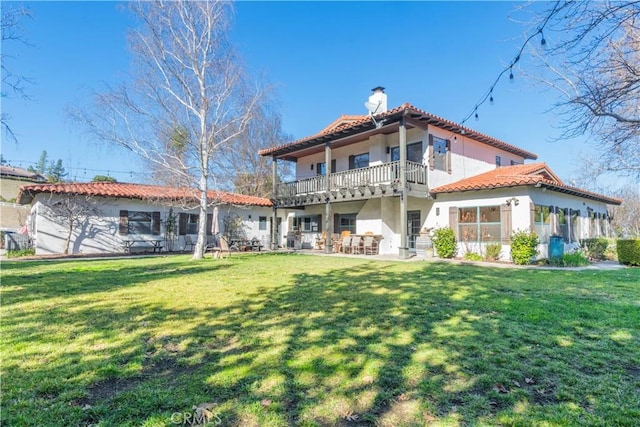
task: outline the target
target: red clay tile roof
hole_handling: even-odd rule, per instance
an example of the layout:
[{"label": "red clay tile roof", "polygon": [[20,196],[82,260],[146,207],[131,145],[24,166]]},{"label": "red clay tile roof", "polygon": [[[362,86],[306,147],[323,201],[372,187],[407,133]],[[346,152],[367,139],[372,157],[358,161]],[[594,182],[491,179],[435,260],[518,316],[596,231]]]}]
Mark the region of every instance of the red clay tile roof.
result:
[{"label": "red clay tile roof", "polygon": [[[455,134],[460,134],[482,143],[507,151],[531,160],[537,159],[537,155],[490,136],[460,125],[454,122],[421,110],[408,103],[374,116],[377,122],[398,120],[401,116],[405,115],[421,122],[445,129]],[[341,138],[347,134],[353,134],[368,131],[376,127],[369,116],[347,116],[343,115],[324,129],[320,133],[281,145],[260,150],[259,154],[263,156],[284,154],[293,152],[300,149],[315,145],[319,145],[336,138]],[[347,122],[340,124],[345,118],[349,118]]]},{"label": "red clay tile roof", "polygon": [[366,119],[370,116],[364,115],[342,115],[337,119],[335,120],[317,134],[322,135],[327,134],[338,127],[349,124]]},{"label": "red clay tile roof", "polygon": [[499,167],[491,171],[431,189],[430,193],[434,194],[459,192],[523,186],[535,186],[548,188],[552,190],[603,202],[609,204],[620,205],[622,200],[591,192],[564,184],[550,168],[544,163],[534,163],[530,164]]},{"label": "red clay tile roof", "polygon": [[[67,183],[26,185],[21,187],[17,199],[20,204],[30,203],[35,195],[39,193],[66,194],[72,194],[150,200],[165,200],[182,199],[186,197],[191,197],[198,200],[198,190],[187,188],[179,188],[127,183],[91,182],[89,183]],[[208,196],[211,201],[216,200],[222,203],[237,205],[264,206],[268,207],[273,205],[269,199],[226,192],[209,190]]]}]

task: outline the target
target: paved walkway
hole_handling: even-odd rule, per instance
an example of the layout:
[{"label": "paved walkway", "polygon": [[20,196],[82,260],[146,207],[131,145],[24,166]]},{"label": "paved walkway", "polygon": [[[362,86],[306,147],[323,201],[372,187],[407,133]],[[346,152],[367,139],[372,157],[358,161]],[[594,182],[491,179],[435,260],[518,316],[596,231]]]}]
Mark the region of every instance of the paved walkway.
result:
[{"label": "paved walkway", "polygon": [[[427,263],[438,262],[442,262],[463,265],[474,265],[495,268],[545,269],[550,270],[576,271],[587,270],[613,270],[627,268],[627,266],[622,265],[615,261],[604,261],[593,263],[588,266],[580,267],[558,267],[542,265],[536,265],[518,266],[508,262],[497,262],[471,261],[459,259],[444,259],[435,257],[427,258],[421,258],[416,256],[412,256],[406,259],[400,259],[396,254],[364,255],[359,255],[336,253],[327,254],[320,250],[304,249],[298,250],[286,249],[282,249],[277,252],[286,253],[294,253],[317,256],[342,257],[365,259],[376,261],[413,262],[423,262]],[[106,254],[93,256],[89,255],[83,256],[71,256],[65,257],[61,255],[57,255],[16,259],[9,259],[13,261],[64,261],[99,260],[150,257],[177,255],[186,255],[186,253],[163,253],[159,254],[148,254],[130,255],[122,254],[112,255]],[[6,250],[0,248],[0,260],[7,260],[6,255]],[[265,250],[258,252],[246,252],[257,255],[272,252],[269,250]]]},{"label": "paved walkway", "polygon": [[560,267],[541,265],[533,265],[519,266],[509,262],[499,262],[471,261],[460,259],[444,259],[435,257],[423,258],[412,256],[407,259],[400,259],[396,254],[368,255],[357,255],[337,253],[326,254],[322,251],[309,249],[295,250],[289,249],[284,251],[319,256],[336,256],[365,259],[374,260],[404,262],[443,262],[464,265],[475,265],[496,268],[519,268],[530,269],[569,270],[577,271],[582,270],[612,270],[626,268],[628,267],[620,264],[616,261],[604,261],[593,263],[588,266],[580,267]]}]

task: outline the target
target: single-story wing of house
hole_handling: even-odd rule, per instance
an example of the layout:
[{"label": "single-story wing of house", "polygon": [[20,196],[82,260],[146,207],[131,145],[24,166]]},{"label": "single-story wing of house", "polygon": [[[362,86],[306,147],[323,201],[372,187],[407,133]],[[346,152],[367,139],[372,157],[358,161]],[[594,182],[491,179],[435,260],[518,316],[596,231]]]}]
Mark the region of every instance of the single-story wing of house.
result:
[{"label": "single-story wing of house", "polygon": [[[459,256],[470,250],[481,254],[489,243],[502,244],[502,259],[508,259],[511,235],[518,230],[533,230],[541,237],[540,256],[546,257],[551,236],[561,236],[568,251],[582,239],[610,235],[608,205],[620,205],[621,200],[565,184],[545,163],[537,162],[536,154],[407,104],[387,110],[387,96],[382,87],[376,87],[365,105],[374,107],[370,115],[343,115],[316,134],[284,144],[261,150],[258,154],[272,158],[274,170],[274,210],[287,214],[286,233],[301,233],[303,244],[331,235],[323,249],[328,253],[336,248],[336,237],[348,233],[359,235],[374,234],[379,243],[376,249],[382,254],[396,254],[403,259],[416,253],[418,239],[424,230],[451,227],[457,236]],[[295,162],[295,180],[277,183],[277,162]]]},{"label": "single-story wing of house", "polygon": [[[28,228],[37,255],[64,253],[68,239],[68,254],[115,253],[139,250],[175,251],[192,249],[196,239],[200,219],[197,204],[197,194],[194,190],[141,184],[102,182],[80,183],[34,184],[21,187],[18,197],[19,204],[31,204]],[[208,191],[209,205],[206,228],[209,242],[213,243],[217,233],[232,239],[243,239],[256,241],[266,248],[270,246],[271,236],[272,203],[269,199],[219,191]]]}]

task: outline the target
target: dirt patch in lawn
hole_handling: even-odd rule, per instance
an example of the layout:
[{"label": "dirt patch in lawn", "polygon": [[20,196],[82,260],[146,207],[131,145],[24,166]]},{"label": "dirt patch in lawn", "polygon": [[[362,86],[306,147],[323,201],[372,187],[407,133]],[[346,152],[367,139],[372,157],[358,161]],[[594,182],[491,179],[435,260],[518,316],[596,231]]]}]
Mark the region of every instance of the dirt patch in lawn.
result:
[{"label": "dirt patch in lawn", "polygon": [[149,363],[143,370],[141,374],[137,376],[126,378],[114,377],[99,381],[88,387],[85,396],[74,401],[74,404],[78,406],[93,406],[102,402],[112,400],[115,396],[133,389],[145,382],[152,381],[156,379],[162,379],[163,387],[170,387],[178,381],[181,376],[188,375],[192,373],[200,367],[200,365],[192,365],[186,366],[178,363],[172,358],[162,358]]}]

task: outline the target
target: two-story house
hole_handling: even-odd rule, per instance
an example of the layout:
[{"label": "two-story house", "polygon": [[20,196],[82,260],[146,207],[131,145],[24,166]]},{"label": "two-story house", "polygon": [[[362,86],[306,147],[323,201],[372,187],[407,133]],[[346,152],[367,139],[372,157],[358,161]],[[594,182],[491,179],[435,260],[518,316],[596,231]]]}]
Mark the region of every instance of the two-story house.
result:
[{"label": "two-story house", "polygon": [[[383,87],[375,87],[366,105],[373,114],[358,116],[343,116],[317,134],[282,145],[261,150],[260,155],[272,157],[274,184],[274,218],[284,209],[288,219],[283,232],[299,231],[308,245],[322,233],[371,233],[381,236],[379,251],[384,254],[397,254],[402,258],[410,257],[420,230],[448,226],[454,229],[460,243],[459,251],[482,251],[483,245],[490,242],[502,242],[506,255],[511,234],[518,229],[535,229],[546,244],[552,234],[562,235],[567,244],[573,244],[582,238],[609,234],[607,204],[621,204],[620,200],[566,185],[543,163],[524,163],[538,158],[536,154],[406,104],[389,110]],[[296,178],[291,182],[278,182],[276,171],[280,161],[295,162]],[[332,249],[329,243],[324,250],[329,253]],[[280,244],[282,235],[274,237]]]}]

